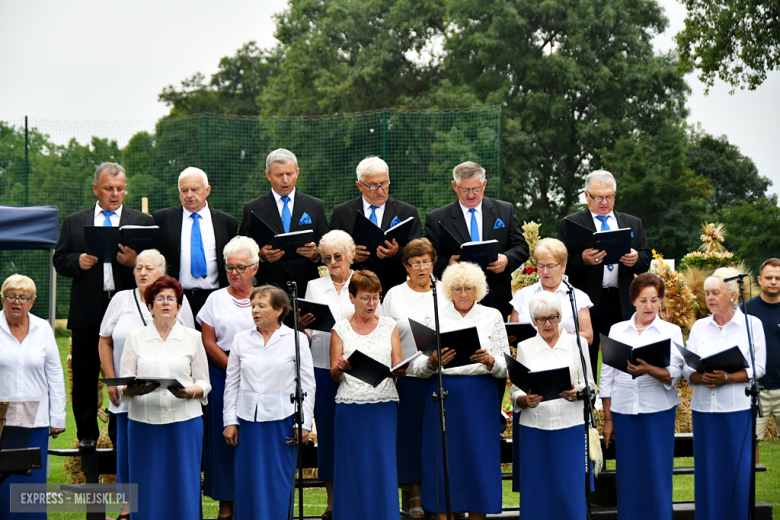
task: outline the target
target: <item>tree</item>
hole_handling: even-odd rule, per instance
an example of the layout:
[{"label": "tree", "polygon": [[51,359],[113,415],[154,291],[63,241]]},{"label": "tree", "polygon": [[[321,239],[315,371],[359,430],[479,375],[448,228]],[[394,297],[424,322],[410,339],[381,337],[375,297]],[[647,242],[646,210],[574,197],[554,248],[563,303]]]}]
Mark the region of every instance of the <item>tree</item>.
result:
[{"label": "tree", "polygon": [[701,79],[709,89],[714,83],[716,76],[735,88],[755,90],[766,78],[767,72],[780,67],[780,0],[679,0],[687,9],[685,27],[676,37],[682,65],[688,70],[699,69]]},{"label": "tree", "polygon": [[757,269],[762,261],[770,257],[777,256],[780,246],[780,209],[777,203],[777,195],[769,197],[760,197],[756,202],[736,201],[719,212],[720,221],[725,224],[728,232],[727,239],[728,249],[740,258],[746,261],[753,269]]}]

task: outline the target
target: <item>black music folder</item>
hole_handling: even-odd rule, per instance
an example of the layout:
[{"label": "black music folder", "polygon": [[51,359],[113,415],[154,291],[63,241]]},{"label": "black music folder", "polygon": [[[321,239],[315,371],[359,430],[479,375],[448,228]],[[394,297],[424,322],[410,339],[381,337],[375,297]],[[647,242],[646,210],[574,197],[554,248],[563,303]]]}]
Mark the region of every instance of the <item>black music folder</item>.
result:
[{"label": "black music folder", "polygon": [[563,367],[555,369],[533,372],[524,365],[504,352],[504,354],[510,379],[514,385],[527,394],[533,394],[542,396],[543,402],[561,398],[559,394],[564,391],[571,390],[572,386],[571,377],[569,367]]},{"label": "black music folder", "polygon": [[138,254],[145,249],[159,248],[161,241],[161,230],[157,225],[149,226],[128,225],[120,227],[94,226],[84,226],[86,253],[97,257],[100,262],[111,262],[119,252],[118,243],[135,250]]},{"label": "black music folder", "polygon": [[497,259],[500,249],[498,241],[495,239],[484,241],[473,241],[461,243],[449,229],[439,220],[440,248],[444,256],[461,255],[461,261],[467,261],[475,263],[484,268]]},{"label": "black music folder", "polygon": [[[452,368],[475,363],[469,359],[475,352],[481,348],[480,342],[476,327],[457,330],[441,333],[441,345],[442,349],[449,348],[456,351],[455,358],[446,365],[445,368]],[[410,325],[418,350],[422,351],[426,356],[430,356],[436,349],[436,331],[410,318],[409,320]]]},{"label": "black music folder", "polygon": [[580,253],[586,249],[592,248],[608,253],[602,263],[607,265],[618,263],[623,255],[630,253],[632,230],[628,228],[623,228],[606,231],[594,231],[579,224],[565,217],[566,237],[566,244],[570,253]]},{"label": "black music folder", "polygon": [[[627,374],[627,361],[631,361],[632,364],[636,364],[636,359],[641,359],[651,365],[662,368],[666,368],[670,365],[671,347],[671,340],[667,339],[644,346],[636,348],[610,338],[600,333],[602,356],[602,362]],[[638,376],[632,376],[633,379]]]},{"label": "black music folder", "polygon": [[301,316],[311,313],[315,319],[307,328],[324,332],[330,332],[335,324],[335,320],[328,305],[315,302],[299,298],[298,301],[298,306]]},{"label": "black music folder", "polygon": [[748,363],[738,346],[735,346],[705,358],[702,358],[695,353],[675,343],[675,345],[683,357],[687,365],[701,374],[706,372],[711,373],[717,370],[721,370],[727,373],[734,373],[749,367]]},{"label": "black music folder", "polygon": [[392,373],[408,364],[423,353],[417,352],[404,360],[396,366],[389,368],[384,364],[374,359],[358,350],[355,350],[348,358],[352,369],[344,372],[366,383],[376,387],[393,374]]},{"label": "black music folder", "polygon": [[395,239],[399,247],[403,247],[408,243],[412,228],[412,222],[415,217],[410,217],[396,225],[385,231],[373,223],[363,214],[358,212],[356,216],[352,235],[357,245],[365,246],[368,252],[372,254],[376,254],[376,250],[380,246],[386,247],[385,241],[391,242]]},{"label": "black music folder", "polygon": [[99,378],[98,380],[109,386],[118,386],[131,385],[137,383],[143,383],[147,385],[154,384],[159,384],[161,388],[183,388],[184,386],[181,382],[174,378],[150,377],[145,377],[139,378],[130,376],[132,377],[106,378]]},{"label": "black music folder", "polygon": [[506,332],[507,336],[515,336],[515,341],[510,343],[511,346],[516,346],[521,342],[536,336],[537,330],[532,325],[513,322],[505,323]]},{"label": "black music folder", "polygon": [[273,249],[282,249],[285,253],[281,260],[288,260],[296,258],[305,258],[297,254],[296,250],[306,244],[314,242],[315,235],[313,230],[302,230],[279,234],[275,234],[271,227],[266,224],[266,223],[252,211],[250,221],[250,237],[254,239],[261,248],[270,244]]}]

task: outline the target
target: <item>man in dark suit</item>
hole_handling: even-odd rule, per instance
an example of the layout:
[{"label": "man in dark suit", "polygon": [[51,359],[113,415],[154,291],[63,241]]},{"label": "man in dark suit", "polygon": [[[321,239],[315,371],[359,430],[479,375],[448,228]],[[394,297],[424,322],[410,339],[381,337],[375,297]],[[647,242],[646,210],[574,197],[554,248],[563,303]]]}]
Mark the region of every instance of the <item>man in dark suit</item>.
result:
[{"label": "man in dark suit", "polygon": [[97,169],[94,176],[93,191],[98,200],[96,206],[70,215],[64,219],[57,247],[53,259],[54,267],[59,274],[73,279],[67,327],[72,331],[72,369],[73,373],[72,402],[80,447],[89,448],[94,446],[100,436],[97,421],[97,379],[101,368],[98,350],[99,328],[110,299],[115,292],[136,287],[133,272],[137,252],[120,244],[120,251],[111,262],[100,263],[98,258],[86,253],[84,226],[154,225],[154,221],[151,216],[123,206],[126,186],[126,171],[117,163],[103,163]]},{"label": "man in dark suit", "polygon": [[645,272],[649,269],[652,257],[641,219],[613,210],[616,190],[616,181],[610,172],[601,170],[592,172],[586,177],[585,190],[588,208],[568,216],[559,223],[558,238],[566,245],[566,218],[594,231],[601,230],[628,228],[632,230],[632,251],[620,258],[620,263],[605,266],[602,262],[607,252],[594,249],[587,249],[581,252],[569,252],[566,272],[572,285],[588,294],[593,304],[590,311],[594,332],[594,340],[590,347],[591,366],[597,367],[600,333],[608,335],[612,325],[630,318],[635,310],[629,296],[629,287],[635,275]]},{"label": "man in dark suit", "polygon": [[[358,244],[361,237],[354,237],[353,232],[356,217],[359,212],[385,231],[410,217],[414,217],[409,238],[413,240],[422,236],[422,227],[416,207],[389,197],[389,170],[385,161],[378,157],[368,157],[358,164],[356,185],[362,194],[357,198],[339,205],[334,208],[330,224],[330,229],[339,229],[351,234]],[[407,273],[402,262],[403,249],[394,238],[393,242],[386,241],[374,251],[368,251],[364,245],[357,245],[353,268],[373,271],[378,277],[382,285],[382,293],[386,294],[389,289],[406,281]]]},{"label": "man in dark suit", "polygon": [[269,244],[259,243],[261,260],[257,276],[262,283],[274,284],[285,290],[287,281],[297,281],[298,296],[303,297],[309,280],[318,278],[319,254],[317,248],[320,239],[328,230],[323,201],[296,190],[295,186],[299,174],[298,161],[293,153],[285,149],[278,149],[268,154],[265,174],[271,184],[271,191],[245,204],[240,229],[240,235],[250,236],[251,213],[255,213],[261,219],[277,234],[305,230],[314,230],[314,240],[297,250],[296,258],[285,258],[284,251],[272,248]]},{"label": "man in dark suit", "polygon": [[450,230],[461,243],[472,241],[497,239],[501,252],[498,259],[486,267],[486,275],[489,291],[482,304],[499,310],[506,320],[511,313],[511,285],[512,273],[529,258],[529,249],[521,229],[513,207],[510,203],[484,197],[484,193],[487,183],[485,171],[480,165],[472,162],[466,162],[454,167],[452,186],[458,198],[456,202],[427,213],[425,226],[426,234],[437,251],[438,258],[433,271],[439,276],[449,264],[459,261],[460,255],[442,256],[439,221]]},{"label": "man in dark suit", "polygon": [[228,241],[235,236],[238,225],[235,217],[209,206],[206,200],[211,190],[206,173],[199,168],[189,167],[181,172],[178,183],[181,205],[159,210],[152,214],[156,224],[162,229],[163,241],[160,250],[165,257],[169,268],[169,275],[179,279],[190,304],[195,318],[211,292],[228,285],[223,250]]}]

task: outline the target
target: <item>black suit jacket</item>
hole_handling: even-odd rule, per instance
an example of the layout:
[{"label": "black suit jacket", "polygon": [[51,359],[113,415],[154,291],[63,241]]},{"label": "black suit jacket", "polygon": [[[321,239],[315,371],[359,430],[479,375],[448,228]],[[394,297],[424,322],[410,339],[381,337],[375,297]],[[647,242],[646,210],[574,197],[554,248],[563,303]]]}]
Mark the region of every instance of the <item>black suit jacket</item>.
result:
[{"label": "black suit jacket", "polygon": [[[635,275],[648,271],[652,259],[652,255],[645,234],[641,219],[628,214],[613,211],[620,228],[630,228],[633,234],[631,246],[639,255],[637,262],[634,266],[630,267],[620,264],[618,268],[618,288],[622,317],[617,317],[616,322],[629,319],[634,311],[634,307],[630,300],[629,293],[629,287]],[[586,293],[592,299],[593,306],[590,312],[594,315],[598,313],[601,299],[603,276],[605,266],[602,264],[590,266],[583,263],[581,252],[575,254],[569,253],[566,272],[572,285]],[[566,217],[577,223],[594,231],[596,230],[590,210],[586,209]],[[565,219],[560,221],[557,238],[566,244]]]},{"label": "black suit jacket", "polygon": [[[66,217],[63,222],[59,239],[53,258],[53,264],[58,274],[73,279],[68,320],[68,329],[99,326],[103,317],[103,264],[99,263],[84,272],[79,266],[79,256],[86,252],[84,233],[84,225],[94,226],[95,207],[74,213]],[[135,288],[133,269],[122,265],[113,258],[112,263],[113,274],[116,291]],[[154,219],[149,215],[123,206],[119,225],[154,225]]]},{"label": "black suit jacket", "polygon": [[[162,229],[163,243],[160,248],[161,253],[165,256],[168,267],[168,275],[178,279],[180,272],[181,239],[183,207],[180,205],[155,211],[152,215],[156,224]],[[233,216],[209,206],[215,234],[217,259],[218,281],[220,288],[226,287],[228,283],[223,253],[224,246],[234,237],[238,226],[237,219]]]},{"label": "black suit jacket", "polygon": [[[274,284],[286,291],[286,281],[297,281],[298,296],[304,297],[309,280],[319,278],[318,267],[321,263],[299,257],[287,261],[284,257],[275,263],[261,262],[257,274],[257,278],[260,283]],[[319,244],[321,237],[328,232],[328,226],[325,214],[323,201],[314,197],[307,195],[296,189],[291,219],[290,232],[311,229],[315,232],[315,243]],[[278,234],[284,231],[278,207],[271,191],[245,204],[240,229],[240,235],[250,236],[250,223],[251,211],[256,214]],[[299,224],[304,212],[308,214],[311,220],[311,224]],[[261,248],[266,244],[258,244]]]},{"label": "black suit jacket", "polygon": [[[485,270],[489,291],[482,304],[498,309],[506,320],[510,316],[512,308],[510,302],[512,298],[511,287],[512,273],[529,258],[529,249],[513,207],[510,203],[485,197],[482,203],[483,227],[483,240],[498,239],[502,253],[507,256],[508,263],[504,271],[498,274]],[[434,271],[438,277],[448,265],[449,259],[441,254],[438,222],[440,221],[462,242],[472,241],[459,201],[427,213],[425,227],[426,235],[432,243],[439,257],[435,265]],[[494,228],[499,217],[504,224],[504,227]]]},{"label": "black suit jacket", "polygon": [[[386,294],[389,289],[406,281],[407,273],[402,261],[403,247],[400,247],[396,255],[389,259],[381,259],[376,256],[376,252],[372,251],[368,261],[354,264],[353,268],[370,270],[378,276],[382,285],[382,293]],[[389,197],[386,203],[380,228],[385,231],[391,227],[391,223],[396,216],[401,222],[410,217],[414,217],[410,234],[410,239],[420,238],[422,234],[422,226],[416,207]],[[352,235],[355,219],[358,213],[364,214],[363,196],[339,205],[334,208],[330,223],[330,228],[342,230]]]}]

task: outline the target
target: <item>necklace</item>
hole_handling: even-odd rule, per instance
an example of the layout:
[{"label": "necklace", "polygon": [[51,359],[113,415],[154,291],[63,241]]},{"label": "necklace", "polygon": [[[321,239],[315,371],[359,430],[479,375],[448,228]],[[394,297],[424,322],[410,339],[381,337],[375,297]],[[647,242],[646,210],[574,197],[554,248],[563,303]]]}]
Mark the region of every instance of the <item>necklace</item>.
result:
[{"label": "necklace", "polygon": [[353,273],[353,272],[351,269],[349,275],[345,281],[346,282],[339,283],[332,280],[332,283],[336,286],[340,286],[342,287],[348,283],[351,278],[351,276]]},{"label": "necklace", "polygon": [[642,331],[648,328],[646,327],[642,327],[644,328],[638,328],[635,330],[639,331]]}]

